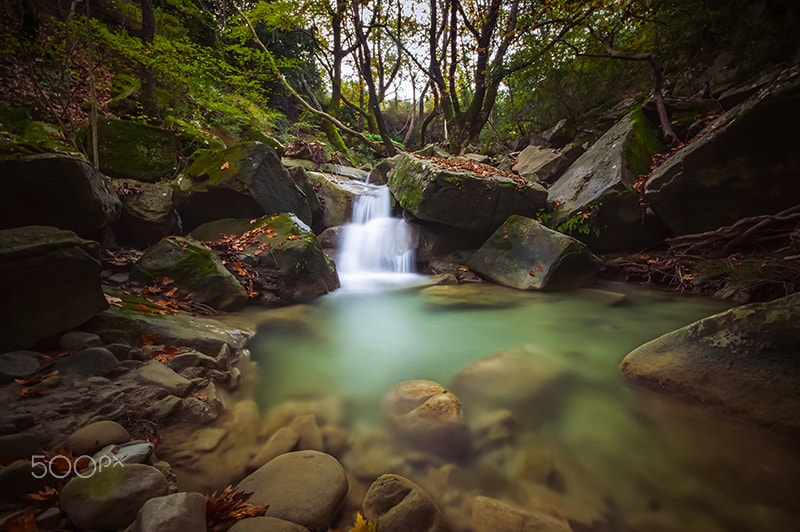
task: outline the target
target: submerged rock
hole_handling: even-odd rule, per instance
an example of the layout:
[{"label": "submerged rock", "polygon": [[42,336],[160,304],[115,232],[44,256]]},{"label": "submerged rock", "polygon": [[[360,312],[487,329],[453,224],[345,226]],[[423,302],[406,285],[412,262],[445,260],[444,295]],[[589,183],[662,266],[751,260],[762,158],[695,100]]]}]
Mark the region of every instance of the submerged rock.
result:
[{"label": "submerged rock", "polygon": [[150,499],[144,504],[138,513],[136,521],[133,528],[133,532],[182,532],[201,531],[206,528],[206,499],[201,493],[187,492],[181,492]]},{"label": "submerged rock", "polygon": [[469,525],[469,529],[473,532],[504,532],[512,530],[518,532],[571,532],[572,528],[563,517],[555,517],[539,512],[532,512],[502,501],[483,496],[478,496],[465,501],[463,512]]},{"label": "submerged rock", "polygon": [[429,494],[415,483],[401,476],[392,474],[383,474],[372,483],[363,500],[364,516],[367,520],[377,523],[378,529],[382,532],[448,532],[449,528],[444,517]]},{"label": "submerged rock", "polygon": [[592,254],[584,244],[573,238],[549,229],[533,219],[512,215],[484,244],[467,262],[469,268],[497,283],[514,288],[528,290],[563,290],[592,284],[595,274],[602,268],[602,260]]},{"label": "submerged rock", "polygon": [[800,437],[800,359],[800,337],[797,325],[800,321],[800,293],[770,302],[746,305],[706,318],[667,334],[639,347],[626,356],[619,367],[628,378],[650,388],[685,398],[796,437]]}]

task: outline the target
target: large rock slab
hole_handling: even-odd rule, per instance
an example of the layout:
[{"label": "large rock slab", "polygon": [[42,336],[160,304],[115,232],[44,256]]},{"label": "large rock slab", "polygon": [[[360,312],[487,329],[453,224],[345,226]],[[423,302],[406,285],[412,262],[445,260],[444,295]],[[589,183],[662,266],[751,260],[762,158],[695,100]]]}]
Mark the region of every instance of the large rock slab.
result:
[{"label": "large rock slab", "polygon": [[157,242],[165,237],[179,232],[178,216],[173,204],[172,193],[172,186],[167,183],[150,183],[131,180],[124,180],[116,179],[113,184],[121,191],[122,210],[120,218],[115,228],[115,233],[119,242],[140,247],[145,247]]},{"label": "large rock slab", "polygon": [[638,383],[661,392],[686,398],[761,425],[767,426],[795,437],[800,437],[800,336],[797,331],[800,320],[800,293],[770,302],[746,305],[709,317],[667,334],[639,347],[626,356],[619,367],[624,375]]},{"label": "large rock slab", "polygon": [[293,213],[306,223],[310,225],[312,216],[305,196],[288,173],[274,149],[258,142],[244,142],[222,151],[205,151],[197,158],[176,183],[174,199],[185,229],[189,231],[201,224],[223,218],[235,217],[256,218],[266,214],[285,212]]},{"label": "large rock slab", "polygon": [[430,495],[418,485],[407,479],[398,475],[390,474],[384,474],[377,478],[368,489],[363,501],[364,517],[371,522],[376,522],[379,530],[383,532],[449,532],[449,528],[443,515]]},{"label": "large rock slab", "polygon": [[584,151],[580,146],[569,146],[559,150],[533,145],[529,145],[519,153],[516,164],[511,168],[526,179],[554,183],[561,175]]},{"label": "large rock slab", "polygon": [[800,76],[795,75],[787,80],[781,80],[760,91],[707,126],[698,139],[676,153],[655,171],[645,186],[645,199],[674,234],[703,232],[731,224],[744,217],[776,213],[800,202],[800,155],[797,150],[786,147],[800,145],[800,131],[797,127],[800,116]]},{"label": "large rock slab", "polygon": [[395,166],[388,178],[388,185],[401,207],[420,220],[439,223],[460,229],[488,235],[514,213],[531,217],[546,207],[547,191],[538,184],[521,185],[508,177],[480,177],[470,172],[450,170],[437,165],[432,161],[418,158],[409,154],[402,154],[395,159]]},{"label": "large rock slab", "polygon": [[116,178],[153,182],[171,177],[176,173],[177,163],[177,136],[169,131],[138,122],[123,120],[105,119],[97,122],[99,168],[104,174]]},{"label": "large rock slab", "polygon": [[247,292],[238,280],[225,267],[217,254],[197,242],[181,237],[168,237],[149,249],[134,265],[131,271],[132,278],[149,283],[160,277],[168,277],[174,280],[174,285],[179,289],[190,293],[195,300],[220,310],[231,310],[243,306],[247,300]]},{"label": "large rock slab", "polygon": [[249,503],[259,505],[270,505],[265,516],[287,520],[313,530],[321,529],[326,530],[347,495],[349,485],[345,471],[339,462],[331,456],[317,451],[297,451],[283,454],[275,458],[241,481],[237,487],[239,491],[252,492]]},{"label": "large rock slab", "polygon": [[494,282],[517,289],[530,290],[564,290],[591,284],[595,275],[602,267],[602,260],[591,253],[585,245],[576,239],[549,229],[531,218],[513,215],[500,227],[491,236],[467,262],[469,268]]},{"label": "large rock slab", "polygon": [[50,154],[41,154],[27,157],[0,160],[0,172],[2,176],[3,192],[0,196],[0,228],[19,227],[29,225],[46,225],[71,230],[85,237],[91,237],[117,220],[121,209],[121,203],[110,180],[92,167],[90,163],[74,157]]},{"label": "large rock slab", "polygon": [[547,225],[580,238],[590,244],[593,249],[607,250],[637,249],[664,236],[664,229],[651,213],[643,210],[639,203],[639,194],[633,187],[636,177],[649,171],[651,155],[660,150],[660,144],[653,128],[641,110],[637,109],[622,119],[609,130],[569,167],[548,191],[548,199],[557,204]]},{"label": "large rock slab", "polygon": [[80,239],[75,233],[45,226],[28,226],[14,229],[0,230],[0,292],[3,303],[0,313],[4,334],[0,335],[0,352],[29,347],[39,340],[51,335],[77,327],[108,307],[100,285],[101,267],[90,244]]}]

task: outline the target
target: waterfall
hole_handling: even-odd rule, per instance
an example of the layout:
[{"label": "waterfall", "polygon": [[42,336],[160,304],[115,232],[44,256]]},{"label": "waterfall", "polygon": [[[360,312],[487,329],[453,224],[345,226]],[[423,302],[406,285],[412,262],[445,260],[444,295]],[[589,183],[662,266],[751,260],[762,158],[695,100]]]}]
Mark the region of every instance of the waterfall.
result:
[{"label": "waterfall", "polygon": [[366,191],[354,198],[352,221],[344,227],[337,260],[337,267],[343,288],[360,291],[380,285],[404,283],[414,280],[419,280],[419,276],[413,274],[415,270],[415,259],[416,233],[413,226],[398,218],[391,218],[390,192],[387,186],[365,185]]}]

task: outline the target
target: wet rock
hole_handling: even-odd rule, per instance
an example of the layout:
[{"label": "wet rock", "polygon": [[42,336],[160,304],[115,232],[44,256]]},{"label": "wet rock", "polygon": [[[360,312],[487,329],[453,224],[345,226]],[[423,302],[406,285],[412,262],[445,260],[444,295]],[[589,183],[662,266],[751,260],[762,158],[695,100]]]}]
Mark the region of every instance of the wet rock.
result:
[{"label": "wet rock", "polygon": [[279,519],[272,517],[254,517],[241,520],[228,530],[231,532],[310,532],[307,528],[283,519]]},{"label": "wet rock", "polygon": [[180,398],[173,395],[169,395],[154,403],[147,411],[147,415],[152,417],[157,420],[162,420],[179,411],[182,406],[182,403]]},{"label": "wet rock", "polygon": [[384,398],[382,404],[383,413],[390,430],[400,438],[416,448],[432,452],[443,457],[456,458],[462,456],[469,450],[470,444],[469,429],[464,418],[460,403],[457,397],[450,393],[437,383],[423,380],[414,380],[400,383],[390,390]]},{"label": "wet rock", "polygon": [[465,521],[470,524],[470,529],[474,532],[505,532],[513,530],[520,532],[571,532],[571,528],[565,519],[551,516],[543,513],[527,511],[516,506],[498,500],[483,496],[479,496],[468,500],[463,509],[466,517]]},{"label": "wet rock", "polygon": [[422,488],[411,481],[398,475],[390,474],[385,474],[376,479],[367,492],[363,500],[364,516],[369,521],[377,522],[380,532],[444,532],[449,531],[446,521],[433,500]]},{"label": "wet rock", "polygon": [[[42,475],[42,466],[32,466],[30,455],[27,458],[11,462],[6,465],[0,465],[0,501],[6,502],[16,498],[27,493],[35,493],[45,488],[46,484],[57,485],[57,479],[35,478]],[[34,454],[38,451],[35,450],[31,452],[26,450],[26,455],[30,454]],[[4,458],[3,463],[7,463]]]},{"label": "wet rock", "polygon": [[188,353],[184,353],[171,357],[167,361],[167,366],[174,371],[179,373],[184,369],[197,366],[199,363],[200,357],[200,353],[194,352],[190,352]]},{"label": "wet rock", "polygon": [[173,206],[172,187],[170,183],[149,183],[132,180],[124,180],[116,179],[113,185],[124,190],[138,190],[121,196],[122,206],[121,216],[115,227],[115,233],[119,242],[125,244],[140,247],[146,247],[159,241],[163,238],[175,234],[180,234],[177,214]]},{"label": "wet rock", "polygon": [[172,395],[183,396],[192,385],[190,381],[181,376],[176,373],[166,365],[158,361],[153,360],[136,371],[138,380],[144,383],[154,385],[162,388]]},{"label": "wet rock", "polygon": [[62,374],[72,374],[84,376],[103,375],[107,375],[113,372],[119,364],[118,359],[108,350],[102,347],[90,347],[77,352],[64,358],[60,359],[55,363],[54,368]]},{"label": "wet rock", "polygon": [[288,425],[298,416],[313,414],[317,423],[321,427],[328,425],[342,425],[345,420],[344,404],[340,396],[324,396],[317,399],[284,401],[270,409],[265,416],[264,429],[264,435],[271,434],[280,428]]},{"label": "wet rock", "polygon": [[248,462],[248,469],[254,470],[259,468],[274,458],[280,455],[294,450],[300,437],[296,431],[288,427],[282,427],[275,432],[263,445],[252,459]]},{"label": "wet rock", "polygon": [[339,458],[346,452],[349,447],[349,435],[347,430],[343,428],[329,425],[321,429],[323,440],[323,451],[333,456]]},{"label": "wet rock", "polygon": [[206,503],[205,498],[202,494],[193,492],[182,492],[148,499],[139,511],[132,532],[184,532],[201,531],[206,529]]},{"label": "wet rock", "polygon": [[125,527],[136,519],[138,513],[147,500],[167,495],[169,487],[165,478],[158,469],[142,464],[130,464],[125,466],[99,468],[83,473],[86,478],[76,477],[69,481],[61,491],[60,500],[61,507],[76,526],[84,530],[112,531]]},{"label": "wet rock", "polygon": [[189,397],[182,400],[181,413],[181,418],[190,423],[205,424],[215,420],[219,417],[220,411],[219,409],[196,397]]},{"label": "wet rock", "polygon": [[102,346],[102,341],[100,337],[94,333],[82,331],[70,331],[62,335],[59,341],[59,345],[64,349],[76,351],[92,347],[97,347]]},{"label": "wet rock", "polygon": [[481,415],[471,424],[473,447],[478,453],[501,446],[511,442],[518,424],[516,419],[510,411],[502,409],[487,412]]},{"label": "wet rock", "polygon": [[283,454],[275,458],[241,481],[236,488],[253,494],[248,502],[259,505],[269,505],[266,516],[284,519],[311,529],[325,529],[332,520],[347,494],[349,484],[344,470],[339,462],[331,456],[315,451],[297,451]]},{"label": "wet rock", "polygon": [[193,436],[193,448],[203,452],[210,452],[217,448],[226,436],[227,434],[226,430],[221,428],[204,428],[195,432]]},{"label": "wet rock", "polygon": [[36,436],[30,433],[17,433],[3,436],[0,436],[0,463],[9,463],[21,458],[29,458],[34,454],[39,453],[42,449]]},{"label": "wet rock", "polygon": [[797,385],[800,374],[800,359],[795,355],[800,349],[800,337],[797,333],[797,324],[800,319],[800,293],[769,302],[746,305],[703,319],[660,337],[637,348],[623,359],[620,369],[626,377],[659,392],[679,396],[796,437],[800,437],[800,389]]},{"label": "wet rock", "polygon": [[40,366],[38,358],[41,354],[34,351],[27,351],[24,350],[8,352],[0,355],[0,383],[12,382],[14,379],[26,377],[38,371]]},{"label": "wet rock", "polygon": [[36,525],[38,529],[50,530],[51,529],[57,529],[62,520],[65,516],[63,512],[57,507],[51,507],[44,510],[36,516]]},{"label": "wet rock", "polygon": [[564,290],[592,284],[596,273],[603,267],[602,260],[591,253],[585,245],[576,239],[549,229],[533,219],[515,215],[508,218],[467,262],[470,269],[499,284],[522,290]]},{"label": "wet rock", "polygon": [[322,434],[317,424],[315,416],[312,414],[296,417],[290,424],[288,428],[297,433],[299,437],[297,442],[298,450],[311,450],[324,451],[323,446],[323,439]]},{"label": "wet rock", "polygon": [[385,432],[378,432],[359,436],[354,438],[351,450],[343,458],[348,473],[359,480],[371,482],[379,476],[388,472],[402,470],[406,462],[402,449],[398,447],[396,438]]},{"label": "wet rock", "polygon": [[426,305],[447,309],[468,309],[473,308],[477,309],[506,308],[513,307],[516,303],[505,294],[499,293],[493,287],[489,287],[479,284],[452,284],[440,285],[426,288],[421,291],[421,296]]},{"label": "wet rock", "polygon": [[351,221],[352,216],[353,203],[356,196],[368,190],[364,183],[345,178],[338,178],[333,175],[312,171],[305,172],[313,186],[317,189],[316,194],[321,200],[321,217],[320,222],[323,227],[330,228],[343,225]]},{"label": "wet rock", "polygon": [[0,314],[4,332],[0,339],[0,352],[28,348],[37,341],[80,325],[108,306],[100,286],[100,264],[91,245],[80,239],[75,233],[42,226],[28,226],[14,229],[0,230],[0,291],[3,295],[3,305]]},{"label": "wet rock", "polygon": [[125,120],[111,120],[107,119],[98,121],[98,143],[100,171],[111,177],[153,182],[173,176],[177,165],[177,140],[173,132],[148,125],[143,123]]},{"label": "wet rock", "polygon": [[110,444],[118,444],[125,443],[131,440],[130,434],[123,426],[116,422],[108,420],[96,422],[85,426],[77,430],[68,437],[66,443],[67,447],[77,456],[84,454],[92,454]]},{"label": "wet rock", "polygon": [[177,478],[171,466],[168,462],[164,461],[159,461],[155,463],[154,462],[153,467],[162,473],[168,484],[170,494],[178,492],[177,483]]},{"label": "wet rock", "polygon": [[122,343],[114,343],[106,345],[105,344],[105,348],[111,352],[120,362],[128,361],[131,357],[132,346]]},{"label": "wet rock", "polygon": [[247,292],[234,275],[227,270],[216,253],[200,244],[182,237],[172,236],[164,239],[149,249],[134,265],[130,275],[135,279],[148,283],[160,277],[167,277],[174,280],[174,286],[183,291],[190,293],[195,300],[221,310],[230,310],[243,306],[247,299]]}]

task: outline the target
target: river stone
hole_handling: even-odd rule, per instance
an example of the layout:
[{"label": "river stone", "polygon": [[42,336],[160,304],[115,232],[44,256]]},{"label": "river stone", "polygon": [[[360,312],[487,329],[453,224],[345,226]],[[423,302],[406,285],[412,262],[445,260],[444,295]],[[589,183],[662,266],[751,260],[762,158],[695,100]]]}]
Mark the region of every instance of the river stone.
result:
[{"label": "river stone", "polygon": [[800,373],[800,336],[797,331],[800,320],[800,293],[769,302],[746,305],[703,319],[660,337],[637,348],[623,359],[620,369],[625,376],[645,386],[663,393],[679,396],[796,437],[800,437]]},{"label": "river stone", "polygon": [[252,459],[248,462],[248,468],[252,470],[257,469],[270,461],[274,458],[280,455],[294,450],[300,437],[296,431],[288,427],[281,427],[267,440]]},{"label": "river stone", "polygon": [[114,531],[125,527],[135,520],[138,513],[147,500],[166,495],[169,489],[167,481],[158,469],[142,464],[130,464],[123,466],[114,466],[95,469],[81,473],[85,478],[75,477],[66,484],[60,493],[60,504],[72,523],[82,530]]},{"label": "river stone", "polygon": [[392,388],[383,399],[382,408],[388,426],[395,435],[418,449],[428,451],[446,458],[459,458],[469,450],[470,444],[469,428],[466,423],[458,398],[446,390],[437,382],[422,380],[413,380],[399,383]]},{"label": "river stone", "polygon": [[106,375],[113,371],[119,364],[118,359],[108,350],[102,347],[90,347],[79,351],[64,358],[58,359],[53,368],[63,374],[74,374],[84,376]]},{"label": "river stone", "polygon": [[0,160],[0,173],[3,177],[3,192],[0,196],[0,228],[7,228],[31,225],[51,226],[74,231],[85,238],[94,237],[103,229],[114,223],[119,217],[121,205],[110,179],[96,170],[86,161],[69,156],[49,154],[40,154],[27,157]]},{"label": "river stone", "polygon": [[8,463],[4,458],[3,463],[8,465],[0,465],[0,501],[7,502],[29,493],[35,493],[44,489],[47,484],[51,485],[55,487],[59,484],[59,480],[51,477],[37,478],[33,475],[41,476],[42,472],[41,466],[32,466],[30,455],[35,454],[39,451],[27,447],[26,452],[27,458]]},{"label": "river stone", "polygon": [[167,395],[167,396],[159,400],[147,409],[147,415],[152,417],[157,420],[162,420],[177,412],[182,406],[182,402],[180,398],[173,395]]},{"label": "river stone", "polygon": [[283,454],[275,458],[241,481],[237,486],[237,490],[254,493],[247,502],[258,505],[269,505],[266,516],[284,519],[313,530],[319,529],[326,530],[347,495],[349,485],[345,471],[336,459],[326,454],[316,451],[298,451]]},{"label": "river stone", "polygon": [[33,351],[27,351],[24,350],[8,352],[0,355],[0,383],[12,382],[14,379],[26,377],[38,371],[40,366],[38,357],[40,353]]},{"label": "river stone", "polygon": [[80,350],[91,347],[98,347],[102,346],[102,341],[100,337],[94,333],[82,331],[69,331],[61,336],[59,340],[59,344],[63,349],[72,350]]},{"label": "river stone", "polygon": [[222,151],[204,150],[178,180],[175,186],[175,203],[186,230],[191,230],[203,223],[227,217],[256,218],[268,213],[291,212],[306,223],[311,223],[311,214],[305,195],[296,185],[273,148],[257,142],[243,142]]},{"label": "river stone", "polygon": [[471,532],[506,532],[510,531],[521,532],[571,532],[572,528],[563,517],[555,517],[542,513],[528,511],[502,501],[483,496],[478,496],[467,500],[464,506],[464,512]]},{"label": "river stone", "polygon": [[448,532],[449,528],[444,517],[429,494],[419,486],[406,478],[392,474],[383,474],[372,483],[363,500],[364,517],[369,521],[377,522],[378,528],[381,532]]},{"label": "river stone", "polygon": [[8,435],[0,436],[0,463],[7,464],[12,462],[20,458],[26,458],[41,451],[41,447],[35,435],[26,431],[25,433],[17,433]]},{"label": "river stone", "polygon": [[138,191],[128,193],[121,196],[122,206],[121,215],[115,227],[115,233],[119,242],[139,247],[145,247],[155,243],[167,236],[179,233],[178,217],[173,204],[173,193],[171,183],[149,183],[132,180],[124,180],[116,179],[113,184],[119,189]]},{"label": "river stone", "polygon": [[464,404],[490,408],[516,408],[530,406],[532,401],[546,393],[562,381],[566,373],[566,367],[560,360],[535,348],[527,347],[508,349],[477,360],[457,372],[452,379],[452,388]]},{"label": "river stone", "polygon": [[178,373],[187,368],[199,366],[199,363],[201,354],[197,352],[189,352],[187,353],[183,353],[169,358],[166,363],[169,368]]},{"label": "river stone", "polygon": [[189,292],[196,301],[213,307],[219,310],[231,310],[243,306],[247,300],[247,291],[232,273],[227,270],[216,253],[197,242],[182,237],[172,236],[164,239],[152,247],[140,257],[131,270],[131,277],[145,283],[149,283],[160,277],[167,277],[174,280],[174,286],[183,291]]},{"label": "river stone", "polygon": [[645,186],[645,199],[674,234],[698,233],[731,224],[745,217],[775,213],[797,204],[800,197],[800,157],[797,152],[786,147],[800,145],[800,131],[796,126],[800,118],[800,78],[794,73],[782,73],[781,78],[709,124],[698,139],[677,152],[657,168]]},{"label": "river stone", "polygon": [[397,158],[394,170],[389,174],[388,185],[401,207],[420,220],[439,223],[467,231],[488,235],[513,214],[533,216],[546,207],[547,191],[539,184],[521,185],[509,178],[499,176],[490,178],[479,177],[472,173],[445,169],[432,162],[404,153]]},{"label": "river stone", "polygon": [[146,384],[152,384],[160,387],[164,389],[172,395],[183,396],[193,384],[189,380],[176,373],[167,366],[159,361],[153,360],[137,370],[137,376],[139,380]]},{"label": "river stone", "polygon": [[323,440],[322,434],[317,424],[315,416],[312,413],[307,415],[299,416],[292,421],[288,428],[297,433],[299,437],[297,444],[299,450],[311,450],[324,451]]},{"label": "river stone", "polygon": [[67,438],[66,443],[67,448],[72,451],[75,456],[86,454],[91,454],[111,444],[118,444],[125,443],[131,440],[130,434],[123,426],[116,422],[108,420],[104,420],[89,424],[79,429],[73,433]]},{"label": "river stone", "polygon": [[184,532],[201,531],[206,529],[206,501],[203,494],[192,492],[181,492],[149,499],[139,510],[132,532]]},{"label": "river stone", "polygon": [[263,516],[244,519],[236,523],[228,532],[310,532],[307,528],[289,521],[272,517],[265,517]]},{"label": "river stone", "polygon": [[549,229],[533,219],[513,215],[500,227],[491,236],[467,262],[469,268],[496,283],[522,290],[563,290],[584,286],[592,283],[596,274],[602,267],[603,261],[591,253],[583,243],[573,238]]},{"label": "river stone", "polygon": [[90,245],[71,231],[64,231],[51,227],[30,226],[13,229],[0,230],[0,290],[3,300],[0,316],[4,332],[0,337],[0,352],[28,348],[37,341],[80,325],[108,306],[100,285],[101,266]]}]

